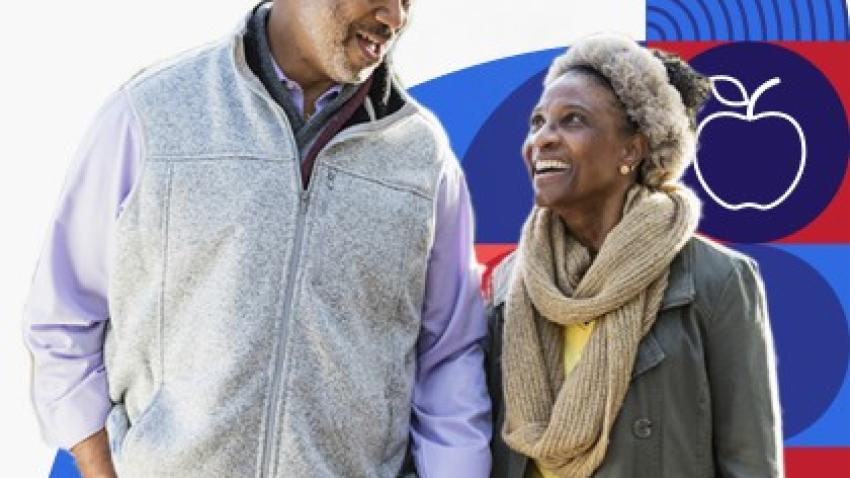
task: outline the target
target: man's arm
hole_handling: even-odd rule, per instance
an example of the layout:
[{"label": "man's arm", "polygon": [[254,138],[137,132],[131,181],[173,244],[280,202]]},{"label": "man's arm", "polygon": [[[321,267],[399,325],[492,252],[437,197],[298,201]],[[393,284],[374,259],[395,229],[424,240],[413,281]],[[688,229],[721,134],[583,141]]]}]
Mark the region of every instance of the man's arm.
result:
[{"label": "man's arm", "polygon": [[107,291],[108,283],[108,261],[114,223],[138,173],[139,143],[135,120],[126,97],[118,92],[101,109],[80,145],[68,174],[40,256],[24,311],[24,338],[33,358],[32,398],[45,440],[50,444],[73,451],[81,466],[90,464],[87,476],[108,476],[113,472],[103,429],[106,417],[111,407],[102,353],[105,328],[108,317]]},{"label": "man's arm", "polygon": [[489,476],[491,464],[489,444],[491,434],[490,401],[487,391],[481,346],[487,327],[480,290],[480,270],[475,257],[473,245],[474,224],[467,185],[456,161],[452,159],[445,172],[438,189],[434,245],[431,252],[422,318],[422,328],[418,344],[417,375],[413,398],[413,414],[411,427],[412,449],[419,477],[462,476],[472,478]]},{"label": "man's arm", "polygon": [[81,475],[86,478],[117,478],[111,459],[107,435],[104,428],[92,435],[72,447],[70,451],[74,456],[76,464]]}]

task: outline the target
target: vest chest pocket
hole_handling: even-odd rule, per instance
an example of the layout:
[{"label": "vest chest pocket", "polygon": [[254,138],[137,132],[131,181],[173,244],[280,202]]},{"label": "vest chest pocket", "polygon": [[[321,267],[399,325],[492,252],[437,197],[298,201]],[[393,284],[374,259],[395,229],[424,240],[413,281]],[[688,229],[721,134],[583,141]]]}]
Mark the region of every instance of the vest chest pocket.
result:
[{"label": "vest chest pocket", "polygon": [[309,218],[307,258],[309,262],[307,286],[326,312],[342,320],[354,315],[370,319],[373,325],[378,326],[391,319],[398,311],[400,297],[404,292],[424,288],[424,264],[427,259],[432,226],[431,201],[413,192],[384,183],[357,176],[335,168],[324,167],[314,179],[318,189]]},{"label": "vest chest pocket", "polygon": [[260,241],[265,230],[276,225],[280,226],[281,220],[292,221],[295,192],[293,188],[291,165],[288,161],[236,158],[219,158],[204,160],[177,160],[171,162],[171,175],[169,187],[169,226],[172,241],[191,241],[193,249],[217,242],[228,241]]}]

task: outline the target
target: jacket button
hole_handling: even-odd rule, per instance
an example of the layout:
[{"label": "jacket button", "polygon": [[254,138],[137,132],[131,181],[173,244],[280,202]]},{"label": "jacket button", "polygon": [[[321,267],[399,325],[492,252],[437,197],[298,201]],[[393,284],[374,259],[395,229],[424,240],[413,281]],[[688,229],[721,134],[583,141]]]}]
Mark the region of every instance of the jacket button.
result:
[{"label": "jacket button", "polygon": [[650,437],[652,433],[652,421],[647,418],[641,418],[636,420],[633,424],[633,433],[637,438],[642,439],[646,439]]}]

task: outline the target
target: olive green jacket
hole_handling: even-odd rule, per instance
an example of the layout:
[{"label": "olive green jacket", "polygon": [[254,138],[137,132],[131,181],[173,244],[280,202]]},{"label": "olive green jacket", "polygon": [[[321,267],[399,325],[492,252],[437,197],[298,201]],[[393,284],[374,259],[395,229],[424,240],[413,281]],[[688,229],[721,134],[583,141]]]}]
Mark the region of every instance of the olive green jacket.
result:
[{"label": "olive green jacket", "polygon": [[[671,264],[669,281],[656,322],[640,343],[628,392],[612,430],[605,458],[593,476],[597,478],[628,478],[783,477],[781,429],[773,345],[762,284],[754,260],[697,237],[690,240]],[[514,261],[511,255],[496,268],[493,274],[489,337],[486,350],[488,383],[493,401],[494,433],[492,444],[494,478],[522,478],[529,463],[528,458],[508,448],[501,436],[505,415],[501,369],[501,353],[504,325],[503,309]]]}]

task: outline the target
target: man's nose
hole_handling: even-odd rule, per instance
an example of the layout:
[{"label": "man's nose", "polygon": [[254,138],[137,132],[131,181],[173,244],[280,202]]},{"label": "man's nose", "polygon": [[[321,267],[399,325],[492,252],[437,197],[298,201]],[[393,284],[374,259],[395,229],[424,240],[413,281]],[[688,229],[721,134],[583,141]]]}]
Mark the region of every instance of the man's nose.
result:
[{"label": "man's nose", "polygon": [[404,0],[389,0],[384,2],[376,11],[375,16],[377,20],[391,29],[395,33],[405,25],[408,15],[407,8],[404,4]]}]

